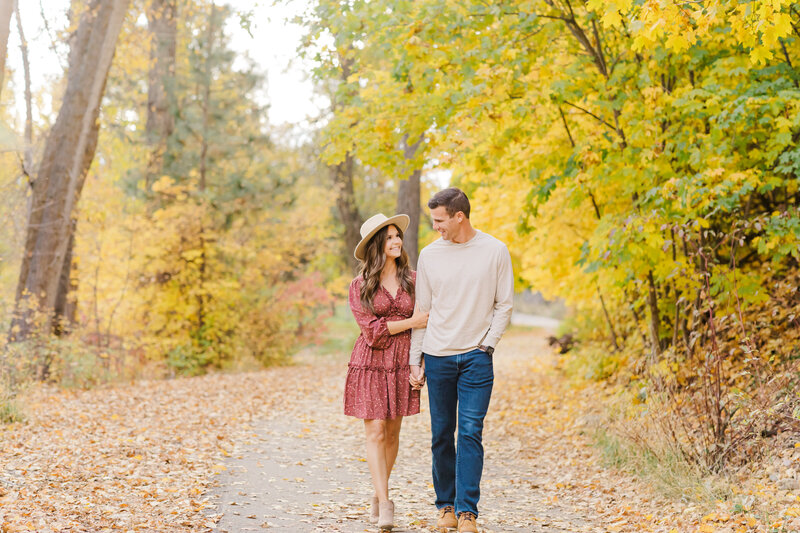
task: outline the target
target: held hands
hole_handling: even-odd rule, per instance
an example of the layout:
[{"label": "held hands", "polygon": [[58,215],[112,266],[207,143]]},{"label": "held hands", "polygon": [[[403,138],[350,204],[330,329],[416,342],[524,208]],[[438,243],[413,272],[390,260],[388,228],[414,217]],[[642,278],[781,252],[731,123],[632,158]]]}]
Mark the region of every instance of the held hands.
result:
[{"label": "held hands", "polygon": [[[420,365],[411,365],[410,368],[409,382],[413,390],[419,390],[425,385],[424,359]],[[413,315],[409,320],[412,328],[419,329],[426,328],[429,314],[430,313],[421,311],[418,307],[415,307]]]},{"label": "held hands", "polygon": [[423,362],[423,366],[417,365],[410,365],[410,373],[409,380],[413,390],[420,390],[424,386],[425,382],[424,364]]},{"label": "held hands", "polygon": [[420,311],[419,309],[415,307],[414,312],[412,316],[409,320],[412,328],[419,329],[426,328],[428,319],[429,313]]}]

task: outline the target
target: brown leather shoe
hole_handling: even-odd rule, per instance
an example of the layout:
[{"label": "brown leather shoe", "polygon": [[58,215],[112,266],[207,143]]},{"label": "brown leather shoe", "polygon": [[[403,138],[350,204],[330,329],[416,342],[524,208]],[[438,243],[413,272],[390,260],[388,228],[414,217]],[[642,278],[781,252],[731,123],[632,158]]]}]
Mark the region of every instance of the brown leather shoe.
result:
[{"label": "brown leather shoe", "polygon": [[460,513],[458,520],[458,533],[478,533],[475,515],[469,512]]},{"label": "brown leather shoe", "polygon": [[439,517],[437,521],[437,528],[457,529],[458,525],[458,522],[455,516],[455,512],[454,507],[450,506],[445,506],[439,510]]}]

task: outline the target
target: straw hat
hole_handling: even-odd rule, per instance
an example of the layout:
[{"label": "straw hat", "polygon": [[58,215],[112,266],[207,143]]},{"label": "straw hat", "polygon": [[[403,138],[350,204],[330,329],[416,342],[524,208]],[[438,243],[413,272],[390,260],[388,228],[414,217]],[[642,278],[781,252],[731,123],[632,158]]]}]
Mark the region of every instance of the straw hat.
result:
[{"label": "straw hat", "polygon": [[364,262],[364,255],[366,247],[370,239],[382,228],[389,225],[395,225],[404,233],[410,222],[409,216],[405,214],[398,214],[392,217],[388,218],[380,212],[367,220],[361,225],[360,232],[362,238],[356,247],[354,253],[355,258]]}]

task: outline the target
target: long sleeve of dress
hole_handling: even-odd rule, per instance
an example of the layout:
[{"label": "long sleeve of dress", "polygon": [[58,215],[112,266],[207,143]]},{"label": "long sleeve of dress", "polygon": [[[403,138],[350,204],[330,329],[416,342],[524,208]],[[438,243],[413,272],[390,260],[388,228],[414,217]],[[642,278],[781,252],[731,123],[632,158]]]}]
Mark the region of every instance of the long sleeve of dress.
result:
[{"label": "long sleeve of dress", "polygon": [[384,349],[388,347],[391,340],[391,336],[388,329],[386,317],[379,317],[362,307],[360,300],[360,288],[362,282],[360,278],[356,278],[351,282],[349,292],[349,304],[353,315],[360,328],[363,337],[368,345],[374,349]]}]

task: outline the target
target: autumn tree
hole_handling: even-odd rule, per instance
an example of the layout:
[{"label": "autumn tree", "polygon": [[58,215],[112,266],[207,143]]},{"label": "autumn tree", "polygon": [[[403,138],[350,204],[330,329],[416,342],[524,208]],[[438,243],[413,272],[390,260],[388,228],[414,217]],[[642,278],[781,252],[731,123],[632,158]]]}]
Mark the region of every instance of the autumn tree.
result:
[{"label": "autumn tree", "polygon": [[111,125],[101,132],[101,153],[81,216],[78,237],[80,286],[78,290],[80,306],[90,318],[91,334],[104,347],[122,337],[155,361],[163,361],[170,372],[191,373],[249,358],[269,364],[287,355],[295,345],[317,330],[305,326],[319,311],[331,308],[325,278],[314,272],[323,271],[331,278],[339,274],[328,265],[332,254],[328,176],[311,161],[308,147],[290,148],[275,142],[283,136],[268,124],[266,106],[259,94],[266,80],[253,62],[242,62],[231,46],[230,24],[236,14],[229,7],[203,1],[183,3],[177,23],[175,65],[171,78],[172,128],[157,180],[148,183],[148,102],[132,79],[146,79],[154,65],[144,52],[149,48],[144,36],[152,30],[132,23],[125,25],[119,51],[126,58],[113,66],[103,118]]},{"label": "autumn tree", "polygon": [[66,88],[58,117],[48,136],[39,168],[32,189],[32,204],[29,218],[25,248],[17,290],[17,316],[12,325],[11,338],[24,339],[32,333],[32,313],[39,311],[47,315],[44,326],[47,330],[54,328],[53,316],[58,296],[59,280],[64,278],[62,271],[70,268],[70,262],[65,260],[68,256],[74,221],[74,213],[96,146],[99,125],[98,118],[107,75],[113,57],[117,37],[127,10],[127,0],[104,2],[97,0],[90,3],[82,13],[71,45]]},{"label": "autumn tree", "polygon": [[[404,245],[414,266],[417,258],[420,206],[420,181],[426,145],[423,132],[430,124],[429,117],[412,116],[398,107],[390,107],[394,94],[406,94],[408,104],[414,91],[401,68],[389,74],[393,57],[388,58],[383,54],[391,54],[389,35],[395,26],[408,23],[408,10],[396,6],[396,18],[381,11],[385,6],[359,1],[345,3],[318,2],[306,22],[309,32],[307,45],[318,61],[315,76],[319,83],[325,86],[332,83],[334,104],[330,122],[324,128],[322,141],[324,148],[322,158],[328,165],[350,167],[355,163],[380,174],[384,182],[391,184],[394,190],[394,205],[388,208],[410,214],[411,222],[404,240]],[[348,230],[347,248],[351,251],[360,238],[354,230]],[[366,18],[374,19],[374,25],[362,24]],[[327,39],[333,39],[333,47],[325,44]]]}]

